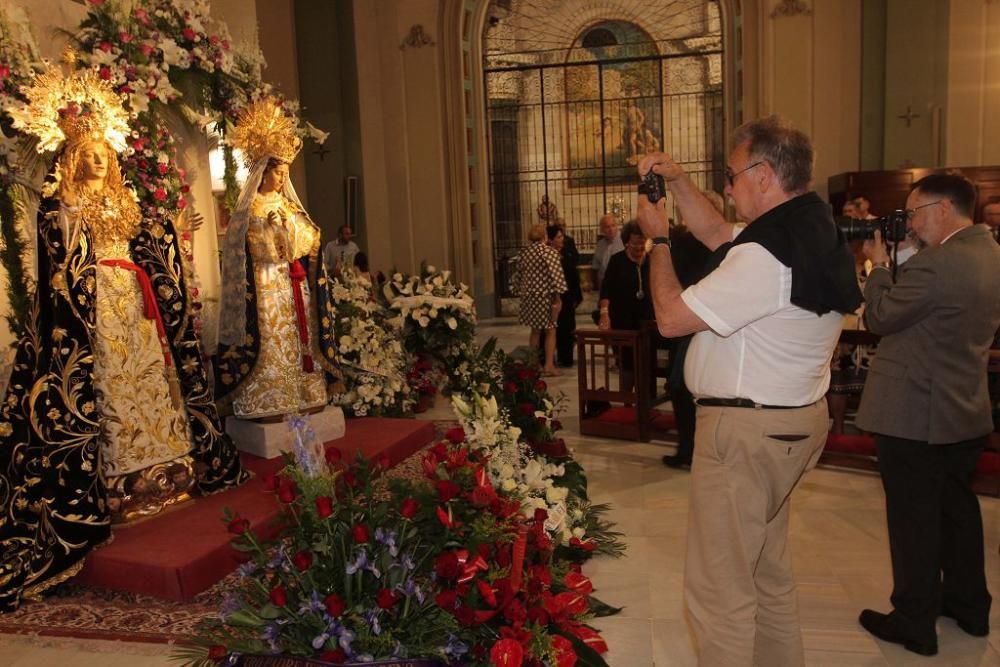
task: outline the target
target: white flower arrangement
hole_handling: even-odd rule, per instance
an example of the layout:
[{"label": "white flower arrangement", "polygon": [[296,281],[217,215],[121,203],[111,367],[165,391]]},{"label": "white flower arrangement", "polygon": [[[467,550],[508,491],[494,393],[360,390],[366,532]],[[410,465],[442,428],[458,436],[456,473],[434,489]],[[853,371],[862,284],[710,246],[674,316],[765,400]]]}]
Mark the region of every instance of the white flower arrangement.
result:
[{"label": "white flower arrangement", "polygon": [[337,362],[344,374],[344,382],[332,396],[332,401],[357,416],[406,413],[410,411],[414,403],[413,393],[406,380],[408,361],[401,340],[397,321],[384,318],[377,305],[370,300],[371,286],[368,280],[353,270],[349,270],[332,280],[331,292],[336,312],[333,325],[337,344]]},{"label": "white flower arrangement", "polygon": [[471,447],[488,453],[487,472],[494,487],[522,499],[522,511],[526,517],[532,517],[536,509],[544,509],[549,514],[544,526],[557,544],[568,544],[573,537],[582,539],[585,533],[583,526],[585,517],[580,500],[571,495],[569,489],[555,481],[565,474],[565,466],[548,462],[545,458],[534,454],[528,446],[520,440],[521,430],[511,424],[505,410],[499,408],[495,397],[473,393],[471,399],[467,401],[457,395],[452,397],[453,409],[465,433],[466,441]]}]

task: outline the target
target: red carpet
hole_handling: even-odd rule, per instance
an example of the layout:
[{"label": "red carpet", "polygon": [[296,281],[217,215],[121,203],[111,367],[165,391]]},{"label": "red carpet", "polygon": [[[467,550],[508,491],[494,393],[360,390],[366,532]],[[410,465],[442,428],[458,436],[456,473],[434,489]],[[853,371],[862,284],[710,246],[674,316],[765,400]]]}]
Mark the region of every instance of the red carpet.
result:
[{"label": "red carpet", "polygon": [[[222,520],[223,509],[227,507],[250,520],[252,528],[259,533],[266,533],[265,527],[279,512],[273,495],[263,492],[263,475],[281,468],[281,458],[266,460],[243,453],[244,465],[257,475],[240,488],[187,503],[174,510],[136,525],[115,529],[113,543],[90,554],[76,581],[88,585],[176,600],[188,600],[211,586],[233,570],[238,563],[236,552],[229,547],[230,537]],[[326,444],[338,447],[349,460],[359,451],[369,459],[385,452],[393,466],[431,442],[436,435],[433,422],[402,419],[363,418],[347,420],[345,437]]]},{"label": "red carpet", "polygon": [[[616,424],[634,424],[636,421],[636,407],[616,406],[605,410],[597,417],[598,421]],[[652,417],[651,426],[655,429],[665,431],[676,430],[676,420],[673,412],[663,411],[654,408],[651,412]]]}]

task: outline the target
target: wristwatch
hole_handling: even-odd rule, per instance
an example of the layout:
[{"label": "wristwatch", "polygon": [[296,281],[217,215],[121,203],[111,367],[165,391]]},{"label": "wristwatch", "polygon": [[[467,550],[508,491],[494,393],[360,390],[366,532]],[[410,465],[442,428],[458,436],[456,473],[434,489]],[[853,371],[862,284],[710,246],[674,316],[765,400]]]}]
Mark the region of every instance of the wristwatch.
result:
[{"label": "wristwatch", "polygon": [[669,237],[661,236],[651,238],[652,246],[661,245],[661,244],[665,245],[669,248],[672,248],[672,244]]}]

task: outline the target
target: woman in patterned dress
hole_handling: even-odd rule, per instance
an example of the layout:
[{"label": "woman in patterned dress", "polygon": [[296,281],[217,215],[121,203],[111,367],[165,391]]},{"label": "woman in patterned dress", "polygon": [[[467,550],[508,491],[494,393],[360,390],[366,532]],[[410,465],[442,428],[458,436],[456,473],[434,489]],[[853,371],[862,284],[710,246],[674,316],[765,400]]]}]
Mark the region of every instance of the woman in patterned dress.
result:
[{"label": "woman in patterned dress", "polygon": [[520,299],[519,319],[522,324],[531,328],[529,343],[530,349],[534,350],[538,348],[542,332],[545,331],[543,375],[559,375],[554,363],[556,336],[556,323],[561,306],[561,296],[568,288],[561,264],[560,253],[547,244],[546,226],[540,223],[532,226],[528,237],[531,244],[519,254],[515,290]]}]

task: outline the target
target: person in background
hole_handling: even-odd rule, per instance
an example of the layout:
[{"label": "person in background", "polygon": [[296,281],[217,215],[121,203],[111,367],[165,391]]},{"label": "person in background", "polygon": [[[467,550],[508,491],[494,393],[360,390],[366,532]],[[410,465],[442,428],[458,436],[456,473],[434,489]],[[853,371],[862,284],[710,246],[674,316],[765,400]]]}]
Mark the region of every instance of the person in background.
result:
[{"label": "person in background", "polygon": [[579,260],[579,254],[572,238],[566,235],[564,219],[558,218],[555,225],[547,227],[547,235],[551,246],[560,253],[561,263],[568,290],[562,294],[562,304],[557,322],[556,333],[556,367],[573,367],[574,332],[576,328],[576,309],[582,301],[582,293],[579,273],[577,267]]},{"label": "person in background", "polygon": [[[600,317],[598,324],[600,329],[638,330],[643,321],[654,319],[650,294],[649,264],[646,260],[646,238],[637,222],[631,221],[622,228],[621,237],[625,245],[624,251],[615,253],[610,259],[600,293],[599,308]],[[618,361],[621,371],[620,391],[630,391],[634,385],[634,361],[631,349],[624,349]]]},{"label": "person in background", "polygon": [[353,232],[350,226],[342,225],[339,229],[337,238],[327,243],[324,249],[323,260],[328,272],[333,273],[344,267],[354,266],[353,258],[360,250],[358,245],[352,240]]},{"label": "person in background", "polygon": [[353,264],[357,272],[371,283],[372,295],[372,300],[377,301],[379,292],[386,279],[384,275],[381,271],[370,271],[367,255],[363,252],[359,252],[354,255]]},{"label": "person in background", "polygon": [[520,298],[519,318],[522,325],[530,327],[529,348],[536,351],[544,331],[544,357],[542,374],[549,376],[559,375],[554,363],[556,321],[562,306],[562,294],[567,291],[567,284],[562,268],[559,253],[547,244],[547,233],[545,224],[537,223],[530,229],[528,238],[531,243],[521,251],[518,257],[515,285],[515,292]]},{"label": "person in background", "polygon": [[610,257],[624,248],[623,242],[618,233],[618,220],[613,214],[607,213],[600,220],[600,237],[596,243],[592,261],[592,266],[596,275],[595,289],[599,290],[601,288]]},{"label": "person in background", "polygon": [[857,206],[854,200],[847,200],[842,207],[841,215],[845,217],[854,218],[859,218],[860,216],[858,211]]}]

